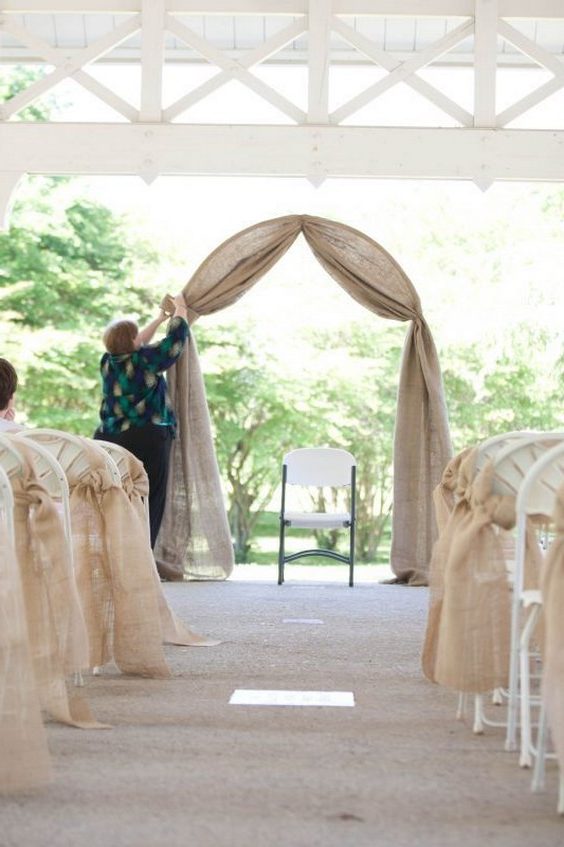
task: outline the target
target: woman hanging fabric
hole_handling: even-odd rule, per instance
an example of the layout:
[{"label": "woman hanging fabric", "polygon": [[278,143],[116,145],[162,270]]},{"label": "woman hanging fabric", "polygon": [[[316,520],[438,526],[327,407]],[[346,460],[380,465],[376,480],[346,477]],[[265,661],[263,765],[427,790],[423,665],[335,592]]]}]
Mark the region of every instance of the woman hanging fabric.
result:
[{"label": "woman hanging fabric", "polygon": [[[184,297],[180,294],[174,298],[174,311],[164,338],[157,343],[150,344],[157,329],[168,317],[162,306],[157,317],[141,330],[135,321],[128,319],[116,319],[109,324],[104,333],[103,339],[106,350],[100,362],[103,398],[100,409],[101,423],[93,437],[119,444],[131,452],[143,463],[149,479],[149,503],[151,547],[155,546],[164,511],[171,445],[176,433],[176,418],[170,402],[164,373],[177,361],[182,352],[189,334]],[[178,574],[160,573],[163,578],[179,578]]]}]

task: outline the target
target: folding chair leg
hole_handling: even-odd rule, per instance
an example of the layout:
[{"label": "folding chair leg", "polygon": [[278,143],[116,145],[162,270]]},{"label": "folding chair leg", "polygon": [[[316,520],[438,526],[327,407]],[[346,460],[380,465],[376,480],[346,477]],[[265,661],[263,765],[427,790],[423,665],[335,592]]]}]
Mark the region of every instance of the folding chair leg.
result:
[{"label": "folding chair leg", "polygon": [[350,528],[350,537],[349,560],[349,587],[353,587],[354,583],[354,549],[355,545],[354,524],[352,524]]},{"label": "folding chair leg", "polygon": [[279,545],[278,568],[278,585],[283,584],[284,580],[284,575],[285,543],[285,527],[284,522],[282,519],[280,522],[280,536]]}]

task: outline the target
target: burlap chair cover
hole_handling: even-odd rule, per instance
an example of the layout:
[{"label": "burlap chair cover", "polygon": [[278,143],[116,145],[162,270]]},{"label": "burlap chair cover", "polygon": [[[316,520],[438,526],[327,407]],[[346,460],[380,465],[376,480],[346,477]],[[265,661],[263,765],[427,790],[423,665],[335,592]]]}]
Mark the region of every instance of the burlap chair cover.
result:
[{"label": "burlap chair cover", "polygon": [[[475,448],[465,455],[459,465],[455,494],[455,505],[434,550],[432,567],[433,573],[430,609],[423,651],[423,670],[428,678],[454,690],[475,693],[483,692],[508,685],[510,618],[511,601],[508,576],[510,565],[507,557],[512,548],[507,542],[507,532],[515,526],[515,494],[495,494],[494,484],[495,470],[493,461],[488,460],[481,471],[475,476],[475,465],[478,452]],[[532,520],[527,526],[525,579],[528,587],[538,587],[541,561]]]},{"label": "burlap chair cover", "polygon": [[543,569],[541,583],[544,619],[543,682],[543,697],[546,704],[548,720],[559,764],[560,773],[564,775],[564,593],[564,485],[558,491],[554,513],[555,537],[549,549]]},{"label": "burlap chair cover", "polygon": [[[186,646],[215,646],[221,642],[200,635],[192,630],[178,619],[170,607],[164,594],[155,562],[151,555],[153,577],[158,604],[160,623],[164,643]],[[150,546],[150,535],[146,515],[146,509],[144,499],[148,497],[149,489],[149,481],[143,465],[133,454],[124,449],[123,453],[127,455],[127,474],[122,474],[122,487],[127,496],[139,522],[145,525],[147,542]]]},{"label": "burlap chair cover", "polygon": [[42,720],[30,649],[20,575],[14,552],[7,539],[7,530],[0,512],[0,537],[2,541],[2,559],[0,573],[0,793],[30,789],[48,783],[52,775],[46,738]]},{"label": "burlap chair cover", "polygon": [[153,575],[154,561],[147,539],[145,522],[131,504],[124,490],[113,481],[104,456],[94,442],[83,439],[84,449],[89,457],[90,473],[73,477],[72,466],[68,471],[74,556],[78,588],[88,629],[90,653],[89,666],[101,666],[113,659],[122,672],[153,677],[169,677],[170,673],[163,652],[159,608]]},{"label": "burlap chair cover", "polygon": [[[394,260],[380,245],[356,230],[336,222],[298,214],[262,222],[228,239],[204,261],[184,289],[190,323],[233,304],[283,256],[301,232],[325,270],[359,303],[383,318],[412,322],[406,338],[400,376],[395,434],[393,535],[391,565],[398,581],[425,585],[435,530],[432,512],[432,493],[451,454],[451,446],[439,364],[431,333],[423,317],[419,296],[407,276]],[[228,576],[233,566],[233,552],[212,440],[204,388],[193,334],[187,349],[170,372],[169,387],[179,421],[179,436],[173,448],[166,510],[156,549],[157,560],[170,567],[181,567],[190,579],[219,579]]]},{"label": "burlap chair cover", "polygon": [[471,448],[467,448],[449,460],[440,482],[433,491],[433,499],[438,536],[433,548],[429,572],[429,605],[422,657],[422,666],[425,674],[429,679],[434,679],[438,633],[444,593],[444,571],[453,533],[462,516],[470,509],[464,497],[460,499],[456,520],[451,520],[456,504],[456,492],[460,465],[471,452]]},{"label": "burlap chair cover", "polygon": [[57,508],[35,474],[32,455],[27,445],[19,440],[13,442],[24,461],[22,474],[12,478],[17,561],[19,565],[33,667],[41,707],[57,721],[84,728],[102,727],[92,717],[83,694],[67,683],[67,678],[88,666],[88,639],[70,559],[68,555],[63,526]]}]

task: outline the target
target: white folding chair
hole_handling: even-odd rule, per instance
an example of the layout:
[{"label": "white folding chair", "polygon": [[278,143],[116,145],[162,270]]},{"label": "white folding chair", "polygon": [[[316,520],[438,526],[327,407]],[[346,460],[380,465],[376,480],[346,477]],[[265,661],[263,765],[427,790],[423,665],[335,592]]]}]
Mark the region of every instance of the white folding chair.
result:
[{"label": "white folding chair", "polygon": [[69,498],[69,489],[67,480],[64,470],[58,461],[50,451],[38,441],[29,436],[33,430],[13,434],[14,442],[17,450],[17,441],[23,439],[33,456],[34,467],[37,478],[44,486],[55,503],[60,505],[61,514],[68,550],[69,562],[73,561]]},{"label": "white folding chair", "polygon": [[[549,432],[530,436],[507,445],[494,457],[494,487],[496,494],[515,496],[517,513],[515,556],[511,578],[513,590],[511,620],[509,682],[507,722],[506,749],[513,750],[516,746],[518,704],[519,700],[519,646],[522,628],[521,614],[524,601],[530,603],[532,597],[523,597],[523,587],[527,521],[528,515],[545,513],[534,511],[542,505],[534,500],[520,500],[518,496],[526,476],[537,461],[553,447],[564,442],[564,432]],[[521,764],[530,765],[526,755],[522,754]],[[528,739],[524,739],[525,749],[529,743]]]},{"label": "white folding chair", "polygon": [[[67,478],[71,472],[74,479],[78,479],[89,474],[91,470],[89,462],[84,450],[84,442],[81,437],[73,434],[53,429],[41,428],[25,430],[18,435],[38,442],[52,454],[61,466]],[[100,447],[98,452],[105,457],[106,463],[110,471],[115,484],[121,485],[121,475],[114,460]],[[97,442],[89,439],[88,444],[96,446]]]},{"label": "white folding chair", "polygon": [[[474,474],[477,475],[483,468],[488,460],[492,460],[505,448],[523,439],[542,436],[542,432],[536,431],[510,431],[501,433],[486,439],[477,446],[477,453],[475,461]],[[484,711],[484,695],[477,693],[474,697],[474,707],[473,730],[474,734],[482,734],[485,726],[506,726],[506,721],[501,722],[487,718]],[[459,696],[457,711],[457,719],[462,721],[466,712],[468,696],[462,692]],[[503,704],[504,692],[500,689],[496,689],[492,694],[492,703],[497,706]]]},{"label": "white folding chair", "polygon": [[[514,689],[510,689],[510,704],[514,711],[514,721],[516,725],[516,703],[521,702],[520,766],[530,767],[532,763],[532,756],[540,757],[532,742],[531,715],[532,698],[530,680],[531,649],[530,644],[542,608],[542,598],[540,590],[524,590],[525,537],[527,516],[532,515],[544,517],[549,521],[554,509],[558,489],[564,482],[564,443],[558,443],[539,458],[526,474],[520,486],[516,504],[518,541],[515,568],[514,593],[519,602],[514,602],[514,614],[522,617],[522,610],[530,610],[523,627],[518,616],[517,623],[519,643],[512,643],[512,658],[515,663],[514,653],[518,651],[518,661]],[[544,760],[545,749],[541,754]]]},{"label": "white folding chair", "polygon": [[[320,556],[330,558],[349,565],[349,587],[354,585],[355,503],[356,461],[353,455],[347,451],[336,448],[299,448],[284,455],[282,470],[282,488],[281,497],[278,585],[284,583],[284,568],[286,563],[303,557]],[[335,488],[350,487],[350,510],[345,512],[322,512],[286,511],[286,489],[287,485],[318,488],[327,487]],[[292,527],[297,528],[319,529],[344,528],[349,529],[349,555],[344,555],[333,550],[324,548],[308,549],[285,555],[285,530]]]}]

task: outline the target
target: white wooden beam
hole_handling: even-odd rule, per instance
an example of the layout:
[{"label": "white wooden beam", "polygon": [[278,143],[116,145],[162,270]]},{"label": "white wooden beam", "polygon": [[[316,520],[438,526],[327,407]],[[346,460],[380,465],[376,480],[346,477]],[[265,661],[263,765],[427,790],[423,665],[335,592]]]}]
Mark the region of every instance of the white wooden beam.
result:
[{"label": "white wooden beam", "polygon": [[141,20],[140,16],[136,15],[119,25],[113,30],[84,49],[73,53],[65,59],[48,44],[37,38],[24,28],[11,21],[6,24],[4,28],[16,38],[33,49],[37,49],[47,62],[56,65],[55,70],[35,82],[4,103],[0,111],[0,119],[5,119],[18,112],[58,84],[61,80],[74,75],[86,65],[94,61],[128,38],[140,28]]},{"label": "white wooden beam", "polygon": [[[564,79],[564,62],[556,56],[549,52],[504,21],[499,21],[498,26],[499,35],[519,50],[541,66],[552,72],[556,77],[560,77]],[[564,3],[562,9],[564,18]]]},{"label": "white wooden beam", "polygon": [[11,208],[15,197],[16,190],[21,178],[25,175],[21,172],[8,172],[0,171],[0,231],[6,231],[9,226],[9,220]]},{"label": "white wooden beam", "polygon": [[398,83],[404,81],[415,73],[447,52],[467,37],[473,30],[473,21],[466,21],[438,41],[429,46],[426,50],[416,54],[410,59],[403,62],[394,70],[389,73],[386,77],[369,87],[334,111],[330,116],[331,122],[339,123]]},{"label": "white wooden beam", "polygon": [[560,90],[563,86],[562,81],[557,78],[553,78],[519,100],[497,115],[497,124],[500,128],[504,127],[530,109],[537,105],[548,97]]},{"label": "white wooden beam", "polygon": [[455,129],[425,129],[354,127],[115,124],[86,125],[49,123],[8,122],[0,125],[0,160],[4,171],[12,173],[93,174],[136,174],[146,172],[165,174],[306,176],[333,177],[359,177],[479,180],[484,173],[490,179],[564,181],[564,131]]},{"label": "white wooden beam", "polygon": [[499,26],[500,35],[543,67],[552,72],[552,78],[524,97],[514,103],[497,116],[497,126],[502,127],[514,120],[519,116],[561,89],[564,85],[564,63],[516,30],[505,22],[500,21]]},{"label": "white wooden beam", "polygon": [[81,85],[100,100],[130,121],[134,121],[139,119],[139,113],[131,104],[109,89],[95,78],[83,71],[76,71],[71,78]]},{"label": "white wooden beam", "polygon": [[489,128],[496,126],[496,93],[498,0],[475,0],[474,67],[474,126]]},{"label": "white wooden beam", "polygon": [[329,107],[329,62],[331,7],[331,0],[309,0],[308,21],[308,107],[307,123],[312,124],[324,124],[328,123]]},{"label": "white wooden beam", "polygon": [[[474,0],[333,0],[333,10],[335,14],[352,15],[398,15],[453,16],[465,17],[473,15]],[[281,14],[294,15],[307,14],[309,0],[167,0],[167,10],[172,13],[195,14]],[[3,0],[2,7],[4,12],[21,14],[30,12],[41,13],[70,13],[74,11],[86,13],[115,13],[140,12],[142,0],[47,0]],[[562,16],[562,0],[499,0],[501,17],[530,18],[558,18]]]},{"label": "white wooden beam", "polygon": [[[254,49],[249,51],[238,59],[240,65],[248,69],[264,61],[271,56],[277,53],[292,41],[306,31],[306,18],[302,17],[271,37]],[[194,89],[169,106],[163,113],[164,120],[170,121],[233,78],[231,71],[224,70]]]},{"label": "white wooden beam", "polygon": [[142,35],[141,58],[141,105],[139,115],[140,121],[160,121],[162,117],[162,85],[164,54],[164,26],[165,0],[142,0]]},{"label": "white wooden beam", "polygon": [[[403,61],[380,49],[371,41],[338,18],[334,16],[332,23],[332,30],[337,33],[348,43],[369,59],[390,72],[393,71],[401,65]],[[459,105],[429,83],[414,74],[402,81],[412,88],[440,109],[458,121],[464,126],[473,126],[473,116]]]},{"label": "white wooden beam", "polygon": [[209,42],[201,38],[192,30],[170,15],[166,14],[165,25],[167,30],[190,46],[211,62],[229,74],[232,78],[237,80],[252,90],[265,100],[298,123],[304,121],[306,116],[304,112],[277,91],[250,73],[242,63],[228,57]]}]

